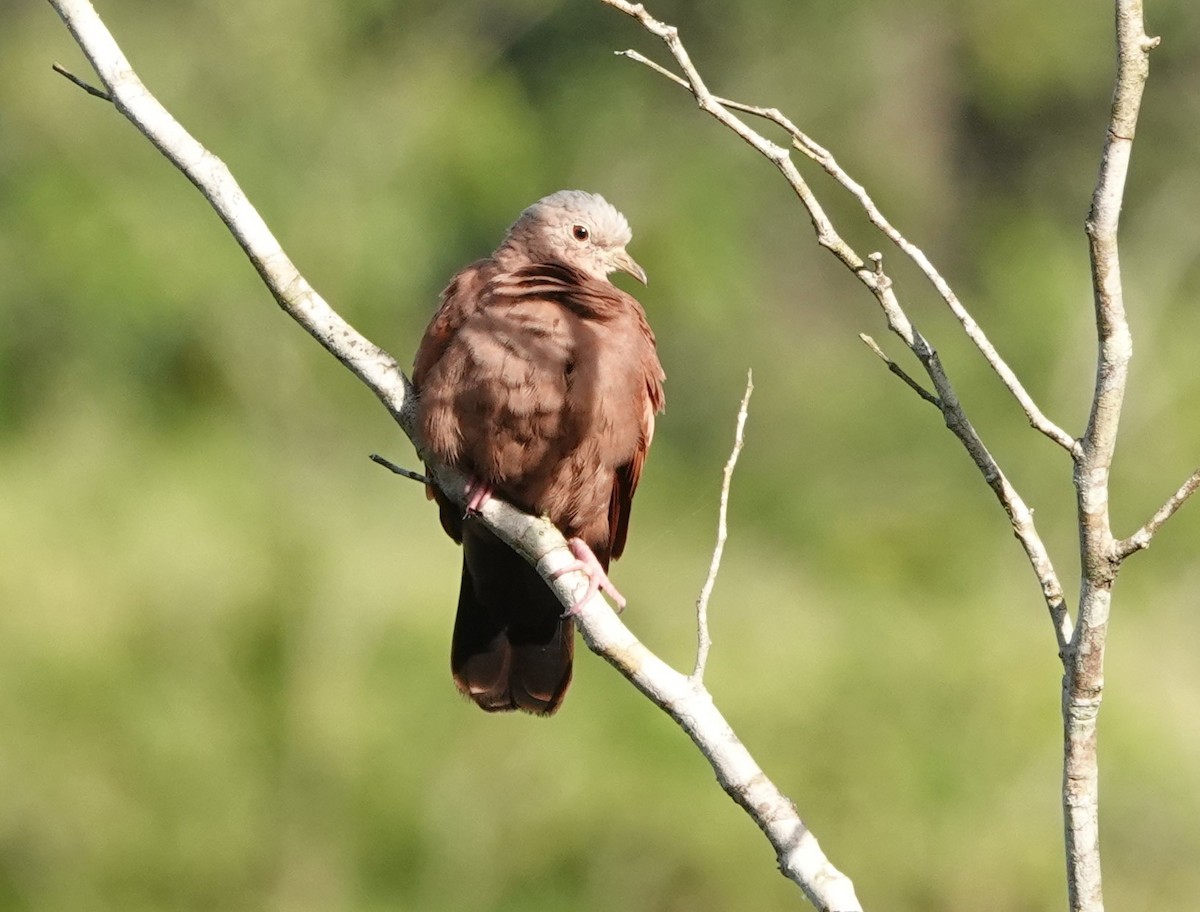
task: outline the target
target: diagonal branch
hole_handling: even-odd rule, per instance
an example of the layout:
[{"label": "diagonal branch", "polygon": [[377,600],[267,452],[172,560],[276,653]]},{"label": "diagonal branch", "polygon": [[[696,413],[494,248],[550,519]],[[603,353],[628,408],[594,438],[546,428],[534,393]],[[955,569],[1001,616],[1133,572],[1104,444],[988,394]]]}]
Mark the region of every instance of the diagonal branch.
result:
[{"label": "diagonal branch", "polygon": [[[695,671],[689,677],[673,669],[642,645],[599,594],[575,609],[574,618],[586,643],[678,724],[709,761],[723,790],[754,820],[776,851],[780,871],[798,885],[815,907],[824,912],[857,912],[862,909],[849,878],[831,863],[800,816],[794,803],[767,777],[717,707],[701,679],[709,645],[702,638]],[[545,518],[533,518],[494,498],[483,506],[481,516],[490,529],[532,563],[566,606],[573,605],[587,585],[581,576],[577,587],[566,585],[555,574],[573,559],[559,531]],[[724,530],[729,484],[741,447],[752,385],[750,375],[739,412],[734,449],[725,467],[719,525]],[[707,632],[706,601],[720,561],[722,534],[705,589],[703,610],[698,606],[701,630]]]},{"label": "diagonal branch", "polygon": [[[818,164],[838,183],[856,197],[871,222],[918,267],[946,303],[966,334],[1020,405],[1031,425],[1074,457],[1079,455],[1079,442],[1044,414],[988,338],[986,334],[962,304],[949,284],[919,247],[911,242],[888,221],[866,190],[840,166],[831,152],[811,139],[777,109],[749,105],[710,94],[711,102],[719,107],[760,117],[776,124],[789,133],[794,147]],[[694,94],[702,108],[726,122],[700,99],[699,92],[705,90],[702,83],[688,82],[696,71],[675,51],[682,48],[674,29],[652,19],[641,4],[630,4],[620,0],[601,0],[607,4],[637,19],[646,29],[664,40],[690,78],[684,79],[634,50],[628,50],[618,53],[650,68]]]},{"label": "diagonal branch", "polygon": [[53,63],[52,69],[89,94],[96,97],[111,103],[113,99],[109,93],[98,89],[76,76],[70,71],[58,63]]},{"label": "diagonal branch", "polygon": [[864,333],[859,333],[860,338],[869,349],[880,358],[891,372],[898,377],[924,400],[934,405],[940,411],[943,405],[942,401],[936,396],[930,393],[889,357],[872,337]]},{"label": "diagonal branch", "polygon": [[[202,192],[235,237],[282,308],[373,391],[421,452],[415,428],[412,386],[392,357],[370,342],[333,311],[296,269],[223,163],[197,142],[145,88],[88,0],[49,0],[95,68],[113,104]],[[797,883],[817,909],[850,912],[862,909],[850,880],[832,865],[800,817],[794,804],[768,779],[716,707],[712,697],[699,682],[674,670],[648,651],[623,624],[598,593],[574,610],[574,618],[586,643],[664,711],[686,732],[710,763],[722,787],[760,827],[776,851],[781,871]],[[535,566],[565,606],[573,606],[588,584],[582,573],[557,574],[575,561],[561,533],[545,519],[529,516],[494,498],[481,509],[482,522]],[[449,467],[430,465],[434,482],[460,504],[465,503],[466,478]]]},{"label": "diagonal branch", "polygon": [[[967,417],[933,347],[912,324],[896,296],[891,278],[883,271],[881,259],[872,257],[871,266],[842,238],[792,161],[788,148],[772,142],[753,130],[720,99],[709,91],[680,40],[676,28],[652,17],[643,5],[620,0],[600,1],[637,20],[646,31],[664,41],[684,75],[681,79],[655,63],[652,68],[690,90],[699,107],[736,134],[777,167],[810,216],[818,242],[842,262],[875,297],[885,315],[889,329],[899,336],[918,358],[932,382],[947,426],[959,439],[1005,511],[1037,577],[1061,654],[1072,636],[1073,626],[1067,611],[1061,582],[1033,521],[1033,513],[999,467]],[[865,201],[869,215],[924,270],[942,284],[938,288],[948,288],[920,251],[886,223],[861,186],[844,174],[828,152],[815,144],[774,109],[737,105],[740,111],[767,118],[787,129],[806,154],[819,160],[846,187]],[[1034,406],[1026,409],[1032,423],[1073,454],[1077,444],[1063,431],[1046,420]],[[999,372],[1003,380],[1007,374],[1020,392],[1019,400],[1033,404],[1006,367]],[[977,346],[987,339],[964,324]],[[628,51],[624,54],[640,62],[648,62],[641,54]],[[951,293],[952,307],[961,307]]]},{"label": "diagonal branch", "polygon": [[369,386],[393,416],[409,433],[413,404],[409,382],[392,357],[361,335],[332,309],[299,272],[223,162],[192,137],[148,91],[88,0],[49,0],[102,80],[106,90],[103,94],[77,78],[71,79],[92,94],[106,98],[150,140],[200,191],[223,220],[280,306],[325,348]]},{"label": "diagonal branch", "polygon": [[1149,547],[1154,536],[1159,530],[1175,513],[1200,487],[1200,468],[1197,469],[1145,524],[1132,535],[1115,543],[1116,557],[1121,560],[1138,551]]}]

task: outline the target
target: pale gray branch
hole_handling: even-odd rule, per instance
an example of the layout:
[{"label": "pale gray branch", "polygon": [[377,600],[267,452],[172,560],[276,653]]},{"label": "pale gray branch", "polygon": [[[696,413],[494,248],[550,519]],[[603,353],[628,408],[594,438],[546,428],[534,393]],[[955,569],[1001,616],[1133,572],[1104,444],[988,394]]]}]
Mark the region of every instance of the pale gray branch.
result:
[{"label": "pale gray branch", "polygon": [[711,644],[710,631],[708,621],[708,605],[719,571],[727,536],[727,524],[728,504],[732,476],[744,443],[744,432],[750,398],[753,391],[752,371],[748,371],[745,390],[737,415],[734,444],[724,469],[720,495],[717,537],[707,576],[696,604],[697,618],[697,656],[691,679],[698,684],[702,684]]},{"label": "pale gray branch", "polygon": [[58,63],[53,63],[52,69],[92,96],[96,97],[111,103],[113,99],[107,92],[98,89],[76,76],[70,71]]},{"label": "pale gray branch", "polygon": [[[699,677],[680,674],[648,650],[621,621],[598,593],[576,610],[575,619],[590,649],[605,659],[684,730],[709,761],[723,789],[746,811],[767,837],[776,852],[781,872],[796,883],[818,909],[833,912],[855,912],[862,909],[850,880],[832,865],[799,815],[794,803],[766,776],[715,705]],[[483,508],[481,516],[499,537],[532,562],[565,606],[572,604],[586,589],[586,580],[580,573],[557,579],[554,574],[574,560],[558,530],[544,518],[532,518],[493,498]],[[723,502],[741,443],[751,387],[750,377],[739,413],[734,452],[727,463],[723,489]]]},{"label": "pale gray branch", "polygon": [[[867,192],[842,169],[828,151],[811,140],[776,110],[729,102],[708,92],[683,48],[675,28],[652,18],[642,5],[620,0],[601,0],[637,20],[649,32],[663,40],[683,72],[681,77],[633,52],[627,55],[690,90],[700,107],[727,126],[779,168],[808,211],[820,243],[832,251],[876,295],[891,328],[917,354],[937,393],[923,396],[938,403],[950,429],[957,435],[1004,507],[1040,581],[1051,614],[1065,669],[1062,704],[1065,735],[1063,797],[1071,912],[1101,912],[1103,905],[1100,873],[1096,747],[1096,720],[1102,696],[1104,651],[1113,583],[1123,558],[1146,545],[1159,528],[1200,485],[1199,469],[1138,532],[1123,541],[1113,541],[1109,512],[1109,480],[1132,349],[1123,296],[1117,240],[1118,225],[1134,135],[1149,64],[1149,53],[1159,42],[1145,35],[1141,0],[1116,0],[1117,71],[1111,115],[1087,229],[1091,258],[1098,344],[1095,390],[1086,431],[1078,441],[1046,418],[922,251],[906,239],[885,219]],[[966,418],[933,349],[907,319],[879,262],[872,272],[836,232],[782,148],[755,133],[733,111],[766,118],[791,134],[793,147],[818,163],[857,198],[871,222],[912,259],[942,296],[969,337],[1020,404],[1033,426],[1074,457],[1082,573],[1078,623],[1069,622],[1057,576],[1032,523],[1032,514],[1016,494]],[[919,393],[923,389],[900,371],[895,371]]]},{"label": "pale gray branch", "polygon": [[[757,133],[706,87],[678,36],[677,28],[653,18],[642,5],[620,0],[600,1],[635,19],[644,29],[664,42],[684,74],[681,78],[655,63],[651,67],[689,90],[700,108],[728,128],[777,167],[810,216],[818,243],[830,251],[872,292],[883,311],[889,328],[915,353],[932,382],[947,426],[957,436],[1005,511],[1039,581],[1061,653],[1073,632],[1060,582],[1048,552],[1034,524],[1032,512],[999,467],[966,416],[934,349],[908,319],[878,258],[869,265],[842,238],[792,161],[788,148],[772,142]],[[786,129],[805,154],[817,159],[832,175],[860,199],[871,219],[930,277],[955,311],[965,313],[945,283],[917,248],[909,243],[884,220],[861,186],[844,174],[828,152],[810,140],[775,109],[738,104],[737,110],[770,119]],[[1032,424],[1073,454],[1077,451],[1074,440],[1043,417],[968,315],[964,329],[989,360],[1005,382],[1021,402]],[[625,55],[636,61],[650,63],[643,55],[626,51]]]},{"label": "pale gray branch", "polygon": [[[223,163],[188,134],[143,85],[88,0],[49,0],[93,65],[115,107],[199,188],[236,238],[281,307],[372,390],[419,449],[410,384],[394,359],[360,334],[329,307],[297,270]],[[764,832],[777,852],[782,873],[795,881],[819,909],[849,912],[861,909],[850,881],[832,866],[786,796],[765,775],[717,709],[703,685],[674,670],[650,653],[621,622],[598,593],[577,609],[575,618],[585,642],[677,722],[709,760],[721,785]],[[560,532],[546,520],[529,516],[494,498],[483,507],[482,517],[487,526],[534,564],[565,606],[573,605],[587,587],[583,573],[555,574],[575,561]],[[466,478],[450,468],[432,465],[428,468],[436,484],[460,503],[465,503]]]},{"label": "pale gray branch", "polygon": [[942,402],[938,397],[930,393],[916,381],[893,360],[887,355],[872,337],[864,333],[860,333],[859,337],[877,357],[881,359],[891,372],[899,378],[923,399],[941,410]]},{"label": "pale gray branch", "polygon": [[1086,229],[1089,245],[1098,345],[1095,388],[1090,412],[1073,478],[1076,489],[1082,574],[1078,620],[1064,660],[1062,708],[1064,732],[1063,803],[1070,912],[1103,912],[1098,812],[1099,800],[1097,720],[1103,693],[1104,659],[1113,585],[1120,566],[1120,545],[1112,537],[1109,508],[1109,479],[1132,352],[1132,340],[1125,309],[1118,251],[1118,226],[1142,96],[1149,71],[1149,52],[1158,42],[1145,36],[1141,0],[1116,0],[1117,69],[1110,118]]},{"label": "pale gray branch", "polygon": [[408,433],[411,425],[409,383],[393,358],[365,338],[330,308],[297,270],[224,163],[193,138],[147,90],[88,0],[50,0],[102,81],[109,99],[205,196],[236,239],[281,307],[319,342],[371,388]]},{"label": "pale gray branch", "polygon": [[1200,468],[1197,469],[1145,524],[1132,535],[1115,543],[1117,559],[1122,560],[1131,554],[1149,547],[1154,536],[1159,530],[1175,513],[1200,487]]},{"label": "pale gray branch", "polygon": [[[1022,408],[1031,426],[1075,457],[1080,455],[1079,442],[1046,416],[989,340],[986,334],[962,304],[949,284],[919,247],[911,242],[888,221],[864,187],[856,181],[840,166],[831,152],[810,138],[776,108],[754,106],[710,94],[711,102],[720,107],[749,114],[771,121],[789,133],[794,147],[819,165],[839,184],[856,197],[871,223],[916,264],[945,302],[968,336]],[[674,53],[677,46],[682,49],[676,34],[651,26],[660,26],[640,4],[630,4],[621,0],[601,0],[638,20],[647,30],[663,39]],[[699,97],[697,86],[634,50],[626,50],[618,53],[646,66],[696,95],[701,107],[715,114]],[[751,142],[762,154],[767,154],[758,144]]]}]

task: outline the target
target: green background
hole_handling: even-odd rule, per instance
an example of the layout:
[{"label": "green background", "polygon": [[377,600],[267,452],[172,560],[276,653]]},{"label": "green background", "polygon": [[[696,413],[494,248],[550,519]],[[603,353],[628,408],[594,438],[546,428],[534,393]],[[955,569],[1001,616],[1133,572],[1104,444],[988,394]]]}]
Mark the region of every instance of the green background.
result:
[{"label": "green background", "polygon": [[[90,78],[86,63],[47,3],[0,5],[0,910],[774,910],[804,905],[757,830],[723,794],[686,738],[602,662],[582,650],[571,694],[554,720],[482,715],[456,696],[446,666],[460,558],[419,488],[368,463],[372,450],[412,465],[412,449],[371,395],[281,313],[203,198],[121,116],[50,72],[55,60]],[[665,62],[662,46],[599,2],[318,0],[100,1],[99,9],[151,91],[233,171],[305,275],[355,327],[407,364],[441,287],[455,268],[490,251],[523,206],[562,186],[601,191],[629,216],[669,388],[617,582],[632,602],[624,618],[649,647],[682,669],[694,656],[693,604],[710,557],[719,481],[747,368],[757,384],[731,507],[731,540],[712,606],[711,689],[736,730],[875,910],[1051,910],[1065,907],[1060,811],[1059,665],[1046,609],[1001,510],[937,413],[889,375],[856,337],[866,331],[907,365],[866,291],[814,242],[809,222],[771,166],[697,110],[685,92],[611,51],[633,46]],[[869,187],[894,222],[929,253],[1049,415],[1075,434],[1086,420],[1095,349],[1083,224],[1105,128],[1113,70],[1110,5],[1001,0],[670,2],[650,8],[676,25],[715,92],[783,109]],[[1111,909],[1192,912],[1200,891],[1199,505],[1189,505],[1125,571],[1116,590],[1101,730],[1103,855]],[[1200,4],[1151,2],[1147,30],[1159,35],[1122,219],[1123,265],[1136,352],[1111,494],[1117,534],[1131,533],[1195,466],[1200,449]],[[800,162],[841,230],[862,253],[884,248],[908,311],[940,350],[971,418],[1028,501],[1071,593],[1078,577],[1069,459],[1034,431],[936,298],[817,167]]]}]

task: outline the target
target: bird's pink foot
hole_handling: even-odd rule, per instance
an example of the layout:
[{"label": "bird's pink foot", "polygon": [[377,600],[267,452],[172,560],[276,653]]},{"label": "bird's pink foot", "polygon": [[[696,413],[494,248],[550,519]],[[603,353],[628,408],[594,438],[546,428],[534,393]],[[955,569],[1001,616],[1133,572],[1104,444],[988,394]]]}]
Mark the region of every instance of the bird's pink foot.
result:
[{"label": "bird's pink foot", "polygon": [[573,563],[555,572],[551,577],[556,579],[567,573],[578,571],[588,576],[588,587],[584,595],[563,613],[565,618],[576,613],[578,608],[599,591],[605,592],[615,603],[618,612],[622,611],[626,605],[626,600],[616,588],[609,578],[605,570],[589,546],[579,538],[570,538],[567,543],[575,559]]},{"label": "bird's pink foot", "polygon": [[467,516],[479,513],[490,500],[494,493],[493,487],[486,482],[471,476],[468,481],[466,490],[467,500],[465,510]]}]

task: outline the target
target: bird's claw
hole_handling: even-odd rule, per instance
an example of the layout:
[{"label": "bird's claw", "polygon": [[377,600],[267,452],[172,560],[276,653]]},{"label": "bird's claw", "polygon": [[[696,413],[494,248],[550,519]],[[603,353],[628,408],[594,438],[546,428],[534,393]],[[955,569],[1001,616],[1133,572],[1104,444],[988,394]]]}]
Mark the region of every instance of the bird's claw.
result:
[{"label": "bird's claw", "polygon": [[568,546],[575,559],[572,563],[554,572],[550,578],[556,579],[570,572],[583,572],[588,578],[588,586],[583,596],[564,611],[562,617],[567,618],[578,614],[579,608],[598,592],[603,591],[612,599],[618,613],[623,611],[627,603],[625,598],[616,588],[590,547],[579,538],[568,539]]},{"label": "bird's claw", "polygon": [[467,500],[465,508],[464,519],[473,515],[478,515],[494,494],[494,488],[486,482],[473,476],[468,479],[466,490]]}]

